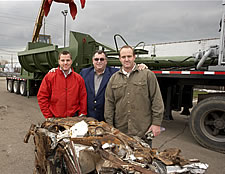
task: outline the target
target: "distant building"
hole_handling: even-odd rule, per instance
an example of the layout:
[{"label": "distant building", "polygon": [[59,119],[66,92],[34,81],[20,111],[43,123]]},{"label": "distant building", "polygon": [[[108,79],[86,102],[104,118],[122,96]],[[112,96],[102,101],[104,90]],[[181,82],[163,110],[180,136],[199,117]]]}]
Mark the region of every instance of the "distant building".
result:
[{"label": "distant building", "polygon": [[19,62],[14,62],[12,65],[11,63],[5,64],[4,71],[5,72],[20,72],[21,66]]},{"label": "distant building", "polygon": [[0,63],[0,72],[3,72],[4,66],[5,65],[1,65]]},{"label": "distant building", "polygon": [[4,65],[8,63],[8,61],[6,60],[0,60],[0,65]]}]

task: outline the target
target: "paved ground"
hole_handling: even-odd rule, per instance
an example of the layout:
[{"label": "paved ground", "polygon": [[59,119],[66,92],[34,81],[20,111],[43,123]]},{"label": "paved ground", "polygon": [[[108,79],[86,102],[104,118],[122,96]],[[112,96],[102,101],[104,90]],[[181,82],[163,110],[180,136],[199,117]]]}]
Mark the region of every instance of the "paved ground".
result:
[{"label": "paved ground", "polygon": [[[34,152],[33,154],[34,146],[31,138],[28,144],[23,143],[23,139],[29,128],[32,123],[36,124],[45,121],[39,109],[36,97],[31,97],[29,98],[14,94],[8,93],[6,90],[6,85],[5,78],[0,78],[0,169],[2,174],[30,174],[33,172]],[[182,151],[182,155],[188,158],[196,158],[204,162],[209,164],[209,168],[206,174],[221,174],[225,173],[225,154],[223,154],[206,149],[202,147],[195,141],[190,132],[188,126],[188,117],[180,115],[174,111],[174,121],[164,121],[163,126],[167,129],[160,136],[156,137],[153,143],[153,147],[161,147],[161,150],[172,147],[180,148]]]}]

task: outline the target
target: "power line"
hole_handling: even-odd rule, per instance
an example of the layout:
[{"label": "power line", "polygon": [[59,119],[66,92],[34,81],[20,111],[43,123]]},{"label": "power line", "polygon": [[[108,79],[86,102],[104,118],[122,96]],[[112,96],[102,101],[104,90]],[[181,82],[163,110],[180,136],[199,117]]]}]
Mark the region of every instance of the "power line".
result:
[{"label": "power line", "polygon": [[[4,18],[5,20],[5,18],[12,19],[18,19],[18,15],[17,17],[13,16],[4,16],[0,15],[0,18]],[[23,21],[33,21],[34,23],[34,20],[32,19],[23,19]]]},{"label": "power line", "polygon": [[[36,17],[32,18],[27,18],[26,16],[26,19],[25,17],[16,15],[17,16],[12,16],[12,14],[7,13],[9,14],[5,13],[5,14],[7,14],[7,16],[1,15],[1,11],[0,14],[0,18],[7,18],[11,19],[9,18],[14,19],[20,19],[20,22],[22,17],[23,18],[25,18],[25,19],[22,19],[22,21],[30,21],[34,23],[35,23],[35,22],[34,18]],[[52,25],[57,27],[59,26],[55,23],[49,22],[47,19],[46,21],[48,25]],[[9,15],[11,16],[8,16]]]},{"label": "power line", "polygon": [[2,51],[10,53],[15,53],[19,51],[22,51],[20,50],[14,50],[16,51],[8,50],[0,48],[0,51]]},{"label": "power line", "polygon": [[1,14],[6,15],[7,15],[7,17],[14,15],[14,16],[28,19],[33,20],[33,18],[25,16],[20,15],[19,16],[17,12],[15,15],[11,13],[5,13],[1,11],[0,14],[1,16]]},{"label": "power line", "polygon": [[[46,29],[50,31],[51,32],[56,32],[56,35],[60,35],[58,33],[59,30],[58,29],[59,27],[56,28],[52,26],[48,26],[49,24],[46,26]],[[21,26],[20,27],[24,27],[24,25],[22,26],[20,25],[22,24],[15,23],[1,22],[0,23],[10,25],[14,25],[12,26],[17,25]],[[3,36],[5,37],[7,35],[4,34]],[[27,23],[27,25],[28,25],[28,24]],[[50,23],[50,25],[51,25],[51,24]],[[60,30],[61,30],[61,29],[60,28]],[[10,37],[11,37],[11,36],[10,35]]]},{"label": "power line", "polygon": [[15,25],[20,25],[22,24],[16,23],[12,23],[4,22],[0,22],[0,23],[4,24]]},{"label": "power line", "polygon": [[[18,25],[19,26],[24,27],[24,23],[23,26],[21,26],[21,23],[16,23],[12,22],[14,23],[10,22],[3,22],[1,21],[0,23],[10,25]],[[50,24],[50,28],[52,24],[52,27],[58,27],[58,25],[47,23],[47,25],[49,28],[48,24],[49,26]],[[27,27],[28,26],[32,25],[30,23],[26,23]],[[32,24],[35,25],[35,22]]]}]

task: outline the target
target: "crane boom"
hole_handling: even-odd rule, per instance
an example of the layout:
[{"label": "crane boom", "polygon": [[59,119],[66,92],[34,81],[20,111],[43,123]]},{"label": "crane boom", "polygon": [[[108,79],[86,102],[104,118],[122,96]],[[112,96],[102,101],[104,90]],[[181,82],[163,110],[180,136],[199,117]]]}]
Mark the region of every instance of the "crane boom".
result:
[{"label": "crane boom", "polygon": [[32,40],[33,44],[35,41],[36,43],[39,36],[40,31],[41,29],[44,16],[44,4],[46,0],[42,0],[38,15],[37,19],[36,20],[33,32]]}]

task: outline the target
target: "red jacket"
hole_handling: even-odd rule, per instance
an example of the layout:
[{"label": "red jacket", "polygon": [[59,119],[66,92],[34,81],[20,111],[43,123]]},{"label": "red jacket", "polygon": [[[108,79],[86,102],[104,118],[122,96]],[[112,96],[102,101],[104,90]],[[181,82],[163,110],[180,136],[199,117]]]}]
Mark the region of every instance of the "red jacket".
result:
[{"label": "red jacket", "polygon": [[37,95],[38,103],[43,114],[45,118],[58,117],[72,117],[78,110],[78,115],[82,114],[87,115],[87,94],[86,92],[85,83],[82,77],[78,74],[72,70],[72,74],[71,72],[66,79],[62,71],[58,68],[55,73],[48,73],[43,79]]}]

